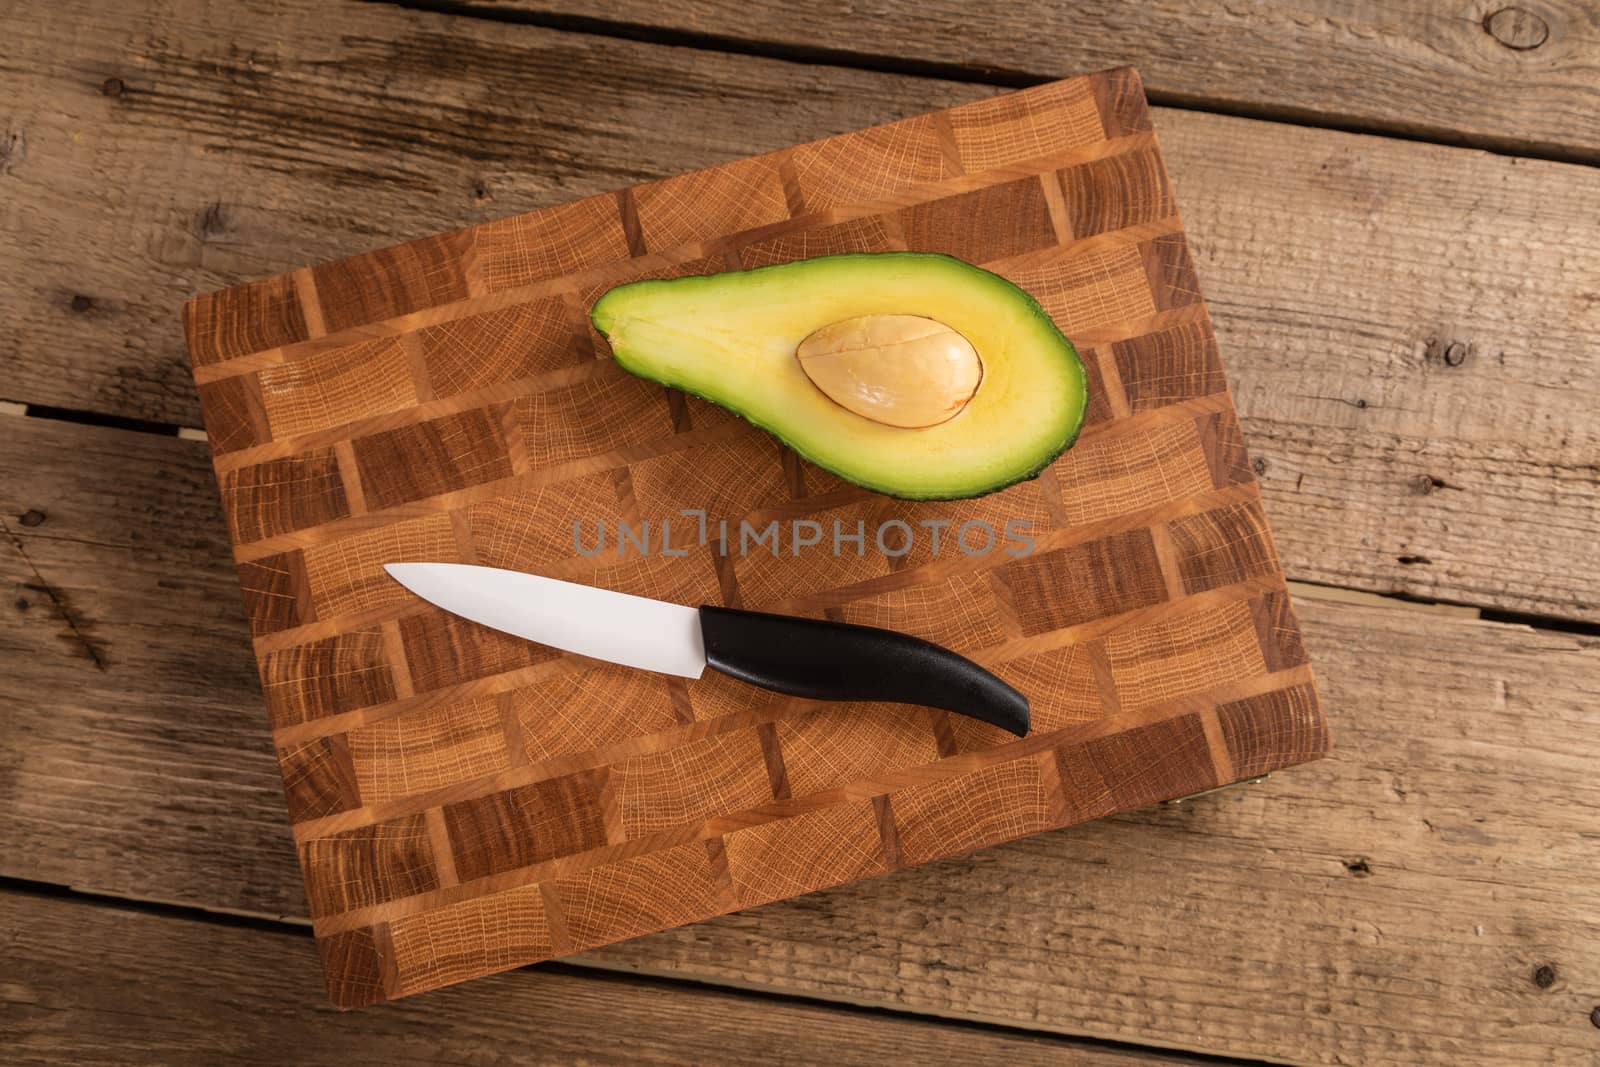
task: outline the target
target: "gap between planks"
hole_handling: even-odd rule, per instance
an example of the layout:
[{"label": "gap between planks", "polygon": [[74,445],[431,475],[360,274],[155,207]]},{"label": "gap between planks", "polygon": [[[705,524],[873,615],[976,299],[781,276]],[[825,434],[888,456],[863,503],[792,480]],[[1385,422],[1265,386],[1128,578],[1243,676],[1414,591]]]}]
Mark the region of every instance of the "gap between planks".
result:
[{"label": "gap between planks", "polygon": [[[1300,581],[1289,579],[1285,583],[1289,592],[1296,598],[1344,603],[1397,610],[1417,611],[1429,614],[1471,619],[1482,619],[1482,609],[1471,605],[1397,597],[1353,588]],[[1559,617],[1551,617],[1552,622],[1567,622]]]}]

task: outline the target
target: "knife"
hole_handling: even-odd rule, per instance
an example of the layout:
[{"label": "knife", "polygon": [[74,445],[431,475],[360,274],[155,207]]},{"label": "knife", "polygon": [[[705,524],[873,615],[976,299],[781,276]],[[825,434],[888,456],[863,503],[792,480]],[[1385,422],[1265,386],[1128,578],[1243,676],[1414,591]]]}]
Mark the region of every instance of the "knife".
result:
[{"label": "knife", "polygon": [[461,617],[522,638],[599,660],[690,678],[700,678],[707,666],[734,678],[774,692],[813,700],[898,702],[940,708],[987,722],[1021,736],[1029,730],[1028,698],[984,668],[937,644],[899,632],[873,627],[704,605],[696,608],[511,570],[452,563],[391,563],[386,572],[417,596]]}]

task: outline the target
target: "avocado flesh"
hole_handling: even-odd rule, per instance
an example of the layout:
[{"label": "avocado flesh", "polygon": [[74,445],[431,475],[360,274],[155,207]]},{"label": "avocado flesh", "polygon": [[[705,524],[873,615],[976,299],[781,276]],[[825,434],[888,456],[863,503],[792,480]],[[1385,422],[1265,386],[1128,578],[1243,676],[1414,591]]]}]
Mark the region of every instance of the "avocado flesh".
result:
[{"label": "avocado flesh", "polygon": [[[633,374],[702,396],[773,433],[806,459],[860,486],[907,499],[952,499],[982,495],[1036,475],[1077,438],[1088,402],[1084,368],[1075,350],[1031,296],[995,274],[942,254],[892,252],[834,255],[738,272],[626,284],[606,292],[593,307],[592,321],[608,340],[618,363]],[[799,343],[821,327],[847,318],[876,314],[916,315],[945,323],[971,341],[983,365],[983,377],[971,401],[949,421],[919,429],[894,428],[848,411],[818,390],[795,358]]]}]

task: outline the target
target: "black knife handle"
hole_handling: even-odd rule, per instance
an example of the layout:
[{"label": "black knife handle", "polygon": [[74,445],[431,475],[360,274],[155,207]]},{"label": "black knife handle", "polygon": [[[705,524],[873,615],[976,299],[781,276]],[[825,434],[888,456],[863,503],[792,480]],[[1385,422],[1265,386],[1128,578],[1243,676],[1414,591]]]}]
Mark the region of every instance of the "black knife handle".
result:
[{"label": "black knife handle", "polygon": [[737,679],[779,693],[816,700],[901,702],[940,708],[991,723],[1022,737],[1031,724],[1027,697],[975,663],[939,645],[900,632],[865,626],[702,605],[699,611],[708,666]]}]

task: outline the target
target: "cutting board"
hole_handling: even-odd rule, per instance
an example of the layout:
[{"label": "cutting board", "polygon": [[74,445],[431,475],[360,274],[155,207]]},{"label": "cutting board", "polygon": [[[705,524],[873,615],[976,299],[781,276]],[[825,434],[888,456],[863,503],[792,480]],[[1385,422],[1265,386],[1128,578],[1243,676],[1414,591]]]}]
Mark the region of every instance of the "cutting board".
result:
[{"label": "cutting board", "polygon": [[[188,337],[329,993],[343,1007],[373,1003],[1233,782],[1322,755],[1328,735],[1138,76],[1123,69],[1046,85],[199,296],[184,309]],[[901,249],[948,252],[1006,276],[1034,295],[1080,349],[1093,396],[1081,441],[1037,479],[973,501],[911,504],[863,491],[805,463],[723,409],[621,373],[585,316],[595,297],[620,281],[746,268],[828,253]],[[725,604],[896,628],[943,643],[985,663],[1032,698],[1033,732],[1021,739],[946,712],[896,705],[806,705],[711,674],[695,682],[606,666],[486,630],[417,601],[383,574],[384,562],[454,560],[525,570],[678,602]],[[721,519],[754,527],[811,518],[825,533],[820,551],[720,550]],[[598,523],[657,528],[654,550],[595,548]],[[895,519],[913,529],[908,552],[879,552],[872,532]],[[673,522],[675,556],[659,551],[660,521]]]}]

